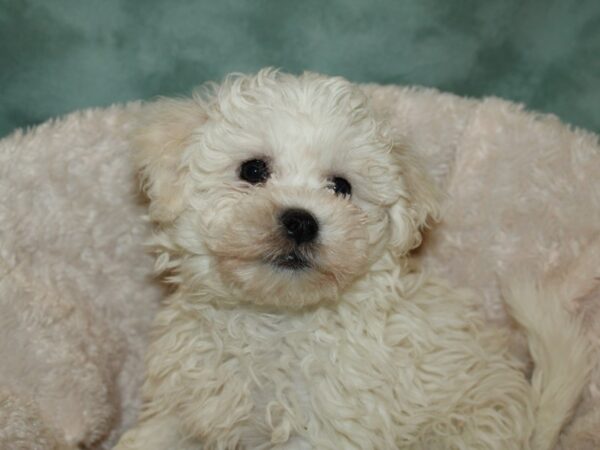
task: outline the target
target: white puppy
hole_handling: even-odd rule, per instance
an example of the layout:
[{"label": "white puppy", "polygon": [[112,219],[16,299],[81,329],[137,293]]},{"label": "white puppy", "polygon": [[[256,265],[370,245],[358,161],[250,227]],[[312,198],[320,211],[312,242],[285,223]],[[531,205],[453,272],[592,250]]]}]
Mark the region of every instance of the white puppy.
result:
[{"label": "white puppy", "polygon": [[157,224],[158,267],[176,288],[157,317],[154,339],[148,354],[143,408],[138,425],[122,438],[117,449],[163,450],[192,449],[550,449],[574,405],[588,374],[587,347],[577,325],[561,308],[559,300],[524,285],[507,296],[514,316],[527,332],[536,368],[529,383],[517,358],[509,353],[506,334],[485,325],[470,295],[411,269],[406,253],[420,243],[420,230],[429,216],[437,216],[436,194],[408,149],[394,143],[359,88],[344,80],[309,73],[296,77],[265,69],[254,76],[234,76],[189,100],[161,100],[145,108],[144,124],[136,137],[137,158],[150,202],[150,216]]}]

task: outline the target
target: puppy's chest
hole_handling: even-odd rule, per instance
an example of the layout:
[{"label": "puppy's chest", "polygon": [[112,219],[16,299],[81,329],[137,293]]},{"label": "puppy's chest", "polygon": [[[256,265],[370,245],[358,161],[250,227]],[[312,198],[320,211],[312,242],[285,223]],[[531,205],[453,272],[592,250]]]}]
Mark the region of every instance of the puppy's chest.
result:
[{"label": "puppy's chest", "polygon": [[[384,342],[386,316],[384,312],[366,316],[350,311],[324,311],[318,313],[290,318],[260,317],[247,317],[237,320],[234,333],[230,324],[224,340],[224,358],[235,357],[237,361],[237,385],[245,384],[252,403],[251,423],[248,439],[259,430],[272,437],[281,434],[321,434],[338,422],[379,431],[381,424],[390,423],[397,394],[399,364],[394,359],[394,353]],[[336,429],[329,429],[330,433],[337,434]],[[265,437],[256,436],[257,441]]]}]

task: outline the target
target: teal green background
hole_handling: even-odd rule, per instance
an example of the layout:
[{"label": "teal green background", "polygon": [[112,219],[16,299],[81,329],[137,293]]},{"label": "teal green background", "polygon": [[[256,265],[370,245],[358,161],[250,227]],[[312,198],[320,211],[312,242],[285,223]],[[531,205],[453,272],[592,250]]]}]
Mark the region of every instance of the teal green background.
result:
[{"label": "teal green background", "polygon": [[271,64],[296,73],[305,69],[345,76],[353,81],[425,85],[467,96],[498,96],[525,103],[530,108],[553,113],[570,123],[600,132],[600,0],[406,0],[330,0],[259,0],[169,1],[147,0],[0,0],[0,135],[76,109],[162,95],[186,94],[196,85],[234,71],[250,72]]}]

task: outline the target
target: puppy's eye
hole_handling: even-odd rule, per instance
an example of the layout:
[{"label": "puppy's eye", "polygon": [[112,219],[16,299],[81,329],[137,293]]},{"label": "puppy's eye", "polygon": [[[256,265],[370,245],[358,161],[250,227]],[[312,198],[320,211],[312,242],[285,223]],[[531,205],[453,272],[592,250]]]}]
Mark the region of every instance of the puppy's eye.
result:
[{"label": "puppy's eye", "polygon": [[269,178],[270,174],[269,168],[267,162],[261,159],[252,159],[242,163],[239,170],[239,175],[241,179],[253,184],[263,183]]},{"label": "puppy's eye", "polygon": [[330,188],[334,191],[336,195],[351,196],[352,190],[351,184],[344,178],[340,177],[332,177],[330,180]]}]

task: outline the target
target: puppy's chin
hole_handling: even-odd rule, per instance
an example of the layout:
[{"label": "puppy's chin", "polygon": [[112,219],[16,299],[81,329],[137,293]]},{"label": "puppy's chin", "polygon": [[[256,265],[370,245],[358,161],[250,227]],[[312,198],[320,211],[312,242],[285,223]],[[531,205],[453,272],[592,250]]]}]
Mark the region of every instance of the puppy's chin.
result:
[{"label": "puppy's chin", "polygon": [[294,253],[256,261],[245,261],[234,258],[220,258],[217,262],[217,266],[222,279],[225,283],[233,285],[239,292],[240,300],[262,306],[272,306],[296,309],[317,304],[323,302],[334,302],[338,300],[340,293],[340,280],[332,273]]}]

